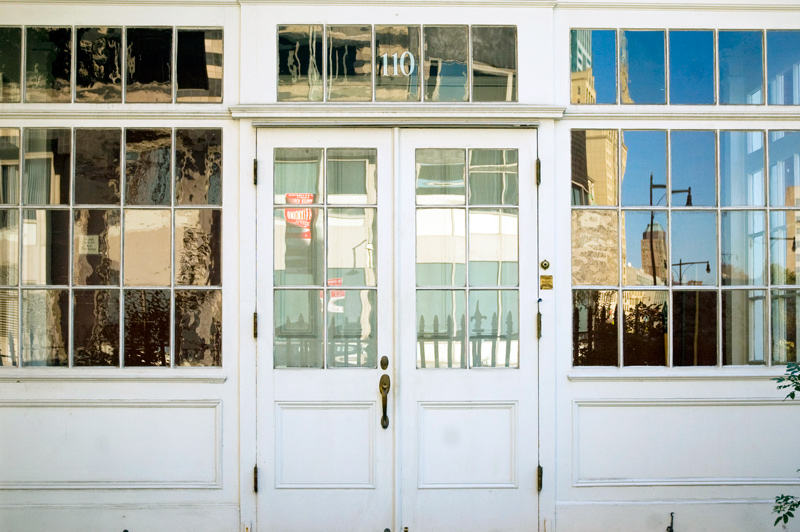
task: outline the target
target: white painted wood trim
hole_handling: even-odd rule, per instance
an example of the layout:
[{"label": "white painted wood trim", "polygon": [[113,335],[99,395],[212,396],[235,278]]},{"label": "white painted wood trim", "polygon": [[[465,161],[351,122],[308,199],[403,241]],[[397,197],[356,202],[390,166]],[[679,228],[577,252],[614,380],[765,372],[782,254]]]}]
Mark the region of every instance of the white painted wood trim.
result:
[{"label": "white painted wood trim", "polygon": [[202,369],[177,368],[173,371],[166,368],[160,368],[156,371],[138,371],[127,368],[123,371],[118,368],[110,368],[100,371],[96,370],[83,371],[72,368],[51,368],[13,369],[9,368],[0,373],[0,383],[23,382],[133,382],[137,383],[146,382],[176,382],[221,384],[227,382],[227,374],[222,374],[215,368],[212,373]]},{"label": "white painted wood trim", "polygon": [[745,121],[767,121],[776,122],[800,120],[800,110],[799,106],[758,105],[736,106],[732,105],[692,106],[667,106],[663,105],[651,106],[603,105],[605,106],[570,106],[564,112],[562,118],[566,119],[607,121],[612,120],[666,120],[673,121],[694,120],[707,122],[712,121],[732,120]]},{"label": "white painted wood trim", "polygon": [[230,110],[219,105],[212,107],[176,107],[168,103],[169,107],[139,107],[128,104],[100,105],[92,104],[88,107],[77,104],[54,104],[47,106],[24,104],[6,104],[0,106],[0,119],[7,120],[45,119],[51,121],[65,119],[107,119],[112,121],[116,124],[128,119],[151,119],[160,121],[171,120],[198,120],[205,119],[216,120],[223,119],[227,120],[231,118]]},{"label": "white painted wood trim", "polygon": [[554,8],[559,9],[588,9],[611,10],[615,9],[634,10],[680,10],[737,11],[795,11],[800,10],[800,5],[790,0],[786,0],[768,3],[739,1],[699,2],[684,1],[676,2],[654,1],[650,2],[642,1],[606,1],[602,0],[594,1],[581,0],[573,1],[556,0]]},{"label": "white painted wood trim", "polygon": [[658,372],[649,367],[644,374],[630,368],[613,368],[613,371],[605,371],[594,369],[587,372],[573,371],[567,374],[568,380],[572,382],[687,382],[720,381],[757,381],[772,380],[783,375],[783,366],[776,366],[770,369],[764,368],[764,371],[727,371],[723,368],[709,367],[713,371],[699,372],[693,368],[686,371],[674,371],[674,368],[667,368],[663,371]]}]

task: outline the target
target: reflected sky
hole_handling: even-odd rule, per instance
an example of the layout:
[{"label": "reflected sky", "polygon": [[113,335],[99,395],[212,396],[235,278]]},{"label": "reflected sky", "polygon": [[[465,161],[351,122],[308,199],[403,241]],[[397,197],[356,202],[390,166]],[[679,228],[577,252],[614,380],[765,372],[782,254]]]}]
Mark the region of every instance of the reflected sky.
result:
[{"label": "reflected sky", "polygon": [[669,31],[670,73],[670,104],[714,104],[714,64],[713,31]]},{"label": "reflected sky", "polygon": [[763,76],[762,33],[758,31],[719,31],[719,62],[720,104],[758,104],[763,103]]},{"label": "reflected sky", "polygon": [[664,31],[621,31],[620,65],[621,97],[622,103],[651,104],[662,104],[666,101],[665,78],[665,54]]},{"label": "reflected sky", "polygon": [[769,168],[769,184],[770,206],[796,206],[800,204],[800,189],[798,181],[800,170],[798,163],[800,159],[800,131],[770,131],[768,148]]},{"label": "reflected sky", "polygon": [[800,92],[795,88],[800,79],[798,79],[798,66],[800,62],[800,31],[767,31],[767,59],[769,104],[794,105],[800,104]]},{"label": "reflected sky", "polygon": [[617,82],[616,71],[616,31],[612,30],[594,30],[592,33],[592,61],[596,95],[596,103],[616,103]]},{"label": "reflected sky", "polygon": [[623,143],[627,148],[627,158],[622,183],[622,206],[650,206],[650,175],[653,174],[653,185],[663,185],[652,190],[652,205],[667,206],[666,190],[666,131],[623,131]]},{"label": "reflected sky", "polygon": [[[716,284],[716,215],[712,212],[672,212],[671,267],[673,284],[693,284],[712,285]],[[685,264],[699,261],[702,264]]]},{"label": "reflected sky", "polygon": [[[671,187],[673,191],[683,190],[691,188],[693,206],[716,206],[716,184],[715,131],[671,131],[670,136],[671,170]],[[684,193],[673,192],[673,199],[676,206],[685,205],[686,197]]]}]

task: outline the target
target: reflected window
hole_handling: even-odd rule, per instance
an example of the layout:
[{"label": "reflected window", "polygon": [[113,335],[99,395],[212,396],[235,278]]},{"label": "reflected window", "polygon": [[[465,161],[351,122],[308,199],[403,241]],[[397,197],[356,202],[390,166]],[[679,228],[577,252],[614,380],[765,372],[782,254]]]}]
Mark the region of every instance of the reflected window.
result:
[{"label": "reflected window", "polygon": [[176,102],[181,103],[217,103],[222,102],[223,77],[223,31],[218,29],[200,30],[178,29],[177,34],[176,80]]},{"label": "reflected window", "polygon": [[669,35],[669,87],[671,104],[713,104],[715,100],[714,73],[714,31],[698,31],[670,30]]},{"label": "reflected window", "polygon": [[718,31],[718,40],[719,74],[720,93],[719,100],[721,104],[764,104],[763,91],[763,36],[761,31]]},{"label": "reflected window", "polygon": [[122,63],[123,59],[122,38],[122,28],[116,27],[101,27],[99,28],[79,28],[75,31],[77,35],[76,66],[76,101],[101,103],[106,102],[122,102]]},{"label": "reflected window", "polygon": [[665,65],[665,35],[663,31],[620,30],[620,99],[623,104],[666,104]]},{"label": "reflected window", "polygon": [[778,131],[768,131],[769,186],[770,206],[784,206],[791,207],[800,206],[800,131]]},{"label": "reflected window", "polygon": [[443,102],[466,102],[470,99],[468,76],[469,49],[468,26],[425,26],[423,30],[424,62],[423,69],[426,101]]},{"label": "reflected window", "polygon": [[763,206],[765,202],[765,166],[764,131],[720,131],[719,169],[720,175],[720,200],[722,206]]},{"label": "reflected window", "polygon": [[471,30],[472,34],[472,101],[489,101],[512,102],[517,101],[517,38],[515,26],[473,26]]},{"label": "reflected window", "polygon": [[280,25],[278,29],[278,101],[323,101],[323,27],[319,25]]},{"label": "reflected window", "polygon": [[327,51],[328,55],[327,76],[327,100],[332,101],[372,101],[372,30],[371,26],[327,26]]},{"label": "reflected window", "polygon": [[768,80],[767,78],[769,104],[780,105],[800,105],[800,31],[767,31],[767,62]]},{"label": "reflected window", "polygon": [[617,69],[616,30],[572,29],[570,43],[570,78],[571,104],[617,104]]}]

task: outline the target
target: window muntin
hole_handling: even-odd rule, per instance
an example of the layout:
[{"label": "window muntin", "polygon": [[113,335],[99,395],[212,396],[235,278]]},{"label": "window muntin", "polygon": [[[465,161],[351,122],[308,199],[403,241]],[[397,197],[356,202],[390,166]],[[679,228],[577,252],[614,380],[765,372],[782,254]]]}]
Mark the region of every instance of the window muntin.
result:
[{"label": "window muntin", "polygon": [[[795,206],[794,164],[800,157],[796,131],[663,131],[671,161],[665,182],[645,180],[645,194],[653,193],[653,206],[647,201],[623,205],[613,200],[616,188],[625,187],[632,174],[616,186],[616,167],[598,162],[615,161],[627,176],[630,164],[629,130],[618,137],[616,130],[572,130],[573,209],[572,216],[573,366],[607,365],[620,366],[649,365],[676,366],[777,364],[797,360],[792,345],[796,327],[793,313],[796,281],[796,228],[800,212]],[[598,200],[590,191],[607,188],[605,182],[613,183],[611,192]],[[655,168],[661,164],[662,144],[654,161],[647,162]],[[770,188],[765,192],[766,163],[770,169]],[[606,168],[606,175],[598,174],[598,168]],[[694,173],[684,175],[694,165]]]},{"label": "window muntin", "polygon": [[[7,208],[0,210],[0,366],[140,366],[221,365],[221,209],[204,194],[187,195],[181,203],[171,201],[174,180],[190,165],[179,168],[169,163],[177,146],[173,138],[216,138],[220,144],[196,143],[190,155],[198,161],[220,161],[221,131],[217,129],[68,129],[2,129],[5,177],[22,181],[22,195],[7,193]],[[201,182],[222,181],[218,165],[195,166],[193,177]],[[159,179],[129,187],[127,176],[141,177],[144,169],[154,170]],[[157,191],[161,206],[139,200]],[[19,167],[19,137],[23,138],[22,173],[10,171]],[[129,202],[125,191],[147,189]],[[18,161],[9,162],[15,153]]]}]

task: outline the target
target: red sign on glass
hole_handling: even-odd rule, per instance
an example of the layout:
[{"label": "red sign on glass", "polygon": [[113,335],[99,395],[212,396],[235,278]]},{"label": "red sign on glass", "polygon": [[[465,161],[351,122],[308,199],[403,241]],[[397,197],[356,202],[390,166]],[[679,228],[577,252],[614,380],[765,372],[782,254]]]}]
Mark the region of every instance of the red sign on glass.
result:
[{"label": "red sign on glass", "polygon": [[[303,229],[299,237],[310,241],[311,237],[311,221],[313,216],[313,212],[311,208],[287,208],[285,211],[285,218],[287,223],[294,226]],[[285,196],[287,204],[298,205],[304,205],[313,203],[314,194],[308,193],[286,193]]]}]

